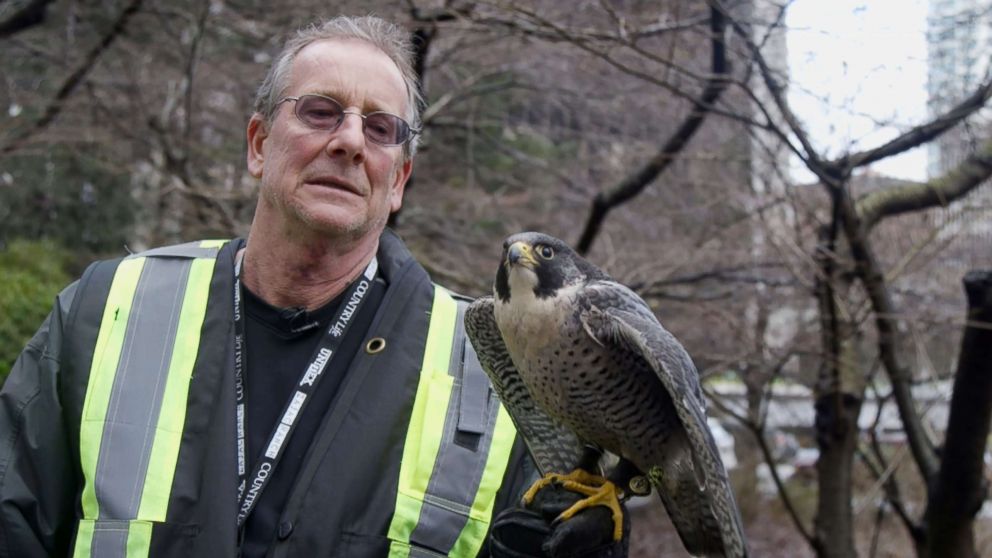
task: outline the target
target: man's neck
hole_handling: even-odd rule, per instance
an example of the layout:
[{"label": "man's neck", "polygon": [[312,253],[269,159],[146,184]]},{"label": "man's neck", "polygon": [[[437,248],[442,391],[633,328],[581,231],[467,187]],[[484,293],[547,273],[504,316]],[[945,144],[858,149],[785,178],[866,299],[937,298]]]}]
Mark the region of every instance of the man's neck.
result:
[{"label": "man's neck", "polygon": [[324,305],[340,294],[354,280],[361,274],[378,249],[378,238],[374,237],[351,243],[344,243],[327,238],[316,238],[288,240],[283,238],[273,242],[267,238],[249,235],[249,240],[245,250],[241,276],[247,288],[270,305],[283,308],[302,307],[312,311]]}]

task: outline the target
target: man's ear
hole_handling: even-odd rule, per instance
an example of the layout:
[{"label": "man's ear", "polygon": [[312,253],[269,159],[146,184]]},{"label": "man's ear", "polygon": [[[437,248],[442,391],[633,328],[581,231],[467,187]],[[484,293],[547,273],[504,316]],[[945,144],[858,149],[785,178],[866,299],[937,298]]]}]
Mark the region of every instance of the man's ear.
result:
[{"label": "man's ear", "polygon": [[256,178],[261,178],[263,170],[264,156],[264,143],[268,133],[267,126],[263,116],[256,112],[249,121],[247,127],[247,167],[251,175]]},{"label": "man's ear", "polygon": [[401,208],[403,195],[405,186],[412,172],[413,163],[413,159],[406,159],[397,169],[396,178],[390,196],[390,212],[396,212]]}]

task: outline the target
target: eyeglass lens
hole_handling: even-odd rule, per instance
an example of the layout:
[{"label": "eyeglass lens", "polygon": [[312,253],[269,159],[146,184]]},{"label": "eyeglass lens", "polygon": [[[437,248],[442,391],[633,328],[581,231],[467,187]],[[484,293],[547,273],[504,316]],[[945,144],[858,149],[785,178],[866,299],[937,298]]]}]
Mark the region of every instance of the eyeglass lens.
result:
[{"label": "eyeglass lens", "polygon": [[[341,124],[346,113],[343,107],[331,98],[315,95],[302,95],[296,102],[295,112],[297,116],[303,123],[312,128],[324,130],[334,130]],[[363,119],[363,131],[367,139],[378,144],[388,146],[404,144],[409,138],[411,130],[408,124],[398,116],[383,112],[374,112],[366,115],[360,115]]]}]

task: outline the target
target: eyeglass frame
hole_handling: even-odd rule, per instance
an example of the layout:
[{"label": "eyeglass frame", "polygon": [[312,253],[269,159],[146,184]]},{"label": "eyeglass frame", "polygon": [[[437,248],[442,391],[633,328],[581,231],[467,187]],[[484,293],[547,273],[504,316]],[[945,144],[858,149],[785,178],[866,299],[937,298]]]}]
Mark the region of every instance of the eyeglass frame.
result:
[{"label": "eyeglass frame", "polygon": [[[359,116],[362,120],[362,127],[363,137],[375,144],[385,147],[392,147],[405,146],[414,139],[414,137],[422,132],[422,128],[417,128],[398,115],[385,111],[374,111],[367,114],[352,110],[347,110],[341,102],[329,96],[315,93],[308,93],[303,95],[282,97],[274,106],[279,107],[283,102],[292,101],[295,103],[293,111],[294,116],[303,124],[310,129],[326,131],[332,132],[338,129],[344,121],[344,117],[349,114]],[[309,125],[298,113],[297,109],[300,99],[307,96],[322,98],[331,101],[341,107],[342,110],[341,117],[336,125],[332,128],[320,128]],[[371,138],[366,133],[366,126],[367,118],[376,114],[383,114],[397,118],[404,123],[409,131],[408,136],[403,142],[390,144],[382,143]]]}]

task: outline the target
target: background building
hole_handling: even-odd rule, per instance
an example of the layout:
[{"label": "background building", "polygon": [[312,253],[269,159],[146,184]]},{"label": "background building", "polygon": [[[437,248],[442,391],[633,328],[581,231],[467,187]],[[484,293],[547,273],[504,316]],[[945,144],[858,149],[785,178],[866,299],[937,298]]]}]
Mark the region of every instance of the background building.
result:
[{"label": "background building", "polygon": [[[928,19],[929,69],[928,84],[929,110],[932,115],[940,114],[957,103],[989,77],[992,66],[992,0],[931,0]],[[949,248],[957,254],[950,264],[968,268],[992,266],[992,185],[986,183],[976,193],[940,212],[935,213],[936,225],[942,228],[941,237],[950,241]],[[953,168],[970,155],[987,144],[992,133],[992,111],[986,108],[971,119],[949,131],[937,140],[929,144],[928,173],[931,179]]]}]

